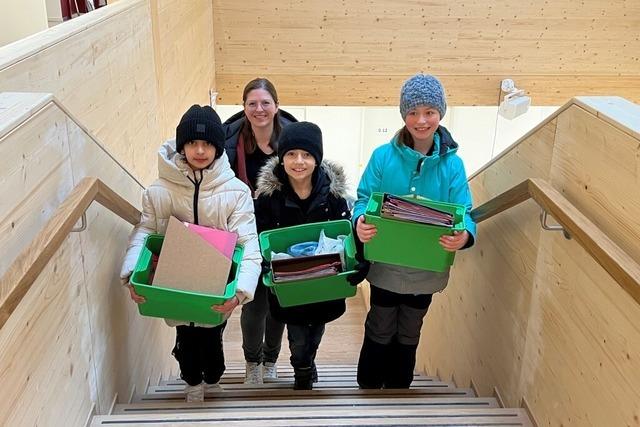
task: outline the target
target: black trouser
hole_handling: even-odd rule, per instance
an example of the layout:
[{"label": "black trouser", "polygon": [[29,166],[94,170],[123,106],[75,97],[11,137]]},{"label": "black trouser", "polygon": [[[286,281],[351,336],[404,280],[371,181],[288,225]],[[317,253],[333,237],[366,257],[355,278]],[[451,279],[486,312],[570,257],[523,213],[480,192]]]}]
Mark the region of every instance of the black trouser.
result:
[{"label": "black trouser", "polygon": [[382,289],[371,285],[370,309],[365,324],[365,335],[358,365],[358,382],[361,388],[408,388],[413,380],[413,371],[415,367],[416,355],[423,319],[427,312],[432,299],[432,294],[413,295],[409,294],[400,294]]},{"label": "black trouser", "polygon": [[182,379],[192,386],[198,385],[203,381],[208,384],[214,384],[218,382],[225,370],[222,336],[226,325],[226,321],[220,325],[214,327],[176,326],[176,343],[172,353],[179,363]]},{"label": "black trouser", "polygon": [[325,330],[325,324],[305,325],[287,324],[289,347],[291,353],[290,360],[291,364],[294,369],[309,368],[313,367],[318,348]]}]

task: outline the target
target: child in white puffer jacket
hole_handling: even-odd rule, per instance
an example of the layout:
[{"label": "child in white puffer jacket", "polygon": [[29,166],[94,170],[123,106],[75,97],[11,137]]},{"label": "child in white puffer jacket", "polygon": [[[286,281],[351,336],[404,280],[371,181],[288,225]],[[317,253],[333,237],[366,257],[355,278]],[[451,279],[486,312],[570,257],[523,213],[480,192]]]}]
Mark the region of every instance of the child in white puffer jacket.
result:
[{"label": "child in white puffer jacket", "polygon": [[[121,278],[128,288],[132,300],[139,304],[145,303],[144,298],[136,293],[130,284],[129,279],[142,248],[145,236],[155,233],[164,234],[170,217],[175,216],[178,220],[238,233],[238,243],[244,246],[244,254],[240,266],[235,296],[221,305],[212,308],[228,317],[237,306],[252,300],[260,272],[261,255],[259,249],[252,198],[249,188],[235,177],[224,151],[224,134],[219,116],[210,106],[193,105],[183,116],[176,130],[176,139],[167,141],[160,147],[158,160],[159,178],[143,192],[143,210],[140,222],[133,230],[121,272]],[[176,342],[173,353],[179,363],[182,379],[188,384],[185,389],[187,401],[204,401],[204,390],[216,387],[225,369],[222,336],[226,323],[216,326],[197,324],[166,319],[168,325],[176,327]]]}]

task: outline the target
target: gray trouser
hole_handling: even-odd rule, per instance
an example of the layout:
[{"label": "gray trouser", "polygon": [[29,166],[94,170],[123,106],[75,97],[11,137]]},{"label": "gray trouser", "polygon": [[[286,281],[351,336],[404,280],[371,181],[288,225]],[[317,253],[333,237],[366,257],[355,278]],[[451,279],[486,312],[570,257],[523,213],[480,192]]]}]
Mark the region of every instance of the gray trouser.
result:
[{"label": "gray trouser", "polygon": [[269,290],[259,281],[253,300],[242,307],[241,318],[241,323],[244,357],[247,362],[261,363],[266,362],[276,363],[281,347],[282,337],[285,325],[273,319],[270,313],[268,305],[268,294]]},{"label": "gray trouser", "polygon": [[418,345],[423,319],[427,312],[433,296],[428,294],[418,295],[401,295],[371,285],[371,307],[367,316],[365,326],[365,336],[380,344],[388,344],[394,341],[406,345]]}]

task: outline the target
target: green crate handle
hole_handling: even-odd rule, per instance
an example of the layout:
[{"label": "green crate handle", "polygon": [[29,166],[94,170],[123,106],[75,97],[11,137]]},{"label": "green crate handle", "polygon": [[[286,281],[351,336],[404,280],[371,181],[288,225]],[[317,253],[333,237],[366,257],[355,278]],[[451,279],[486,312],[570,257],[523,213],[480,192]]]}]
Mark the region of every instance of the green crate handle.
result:
[{"label": "green crate handle", "polygon": [[[261,251],[262,249],[262,245],[264,248],[264,253],[270,254],[271,253],[270,244],[268,241],[262,241],[261,243],[260,241],[261,247]],[[267,260],[267,261],[271,262],[270,255],[269,256]]]},{"label": "green crate handle", "polygon": [[344,241],[344,249],[346,261],[346,266],[347,270],[353,270],[354,266],[349,264],[354,264],[349,261],[355,258],[356,252],[356,247],[354,237],[351,233]]}]

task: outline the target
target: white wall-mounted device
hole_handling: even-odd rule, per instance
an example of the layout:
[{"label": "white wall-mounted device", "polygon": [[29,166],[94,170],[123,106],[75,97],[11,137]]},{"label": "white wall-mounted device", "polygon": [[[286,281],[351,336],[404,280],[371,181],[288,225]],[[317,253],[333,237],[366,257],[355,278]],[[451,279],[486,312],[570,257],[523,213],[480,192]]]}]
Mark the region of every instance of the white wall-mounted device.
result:
[{"label": "white wall-mounted device", "polygon": [[501,83],[501,91],[506,94],[501,102],[498,110],[499,114],[507,119],[511,120],[527,112],[529,107],[531,104],[531,98],[525,95],[525,91],[516,88],[513,79],[504,79]]}]

